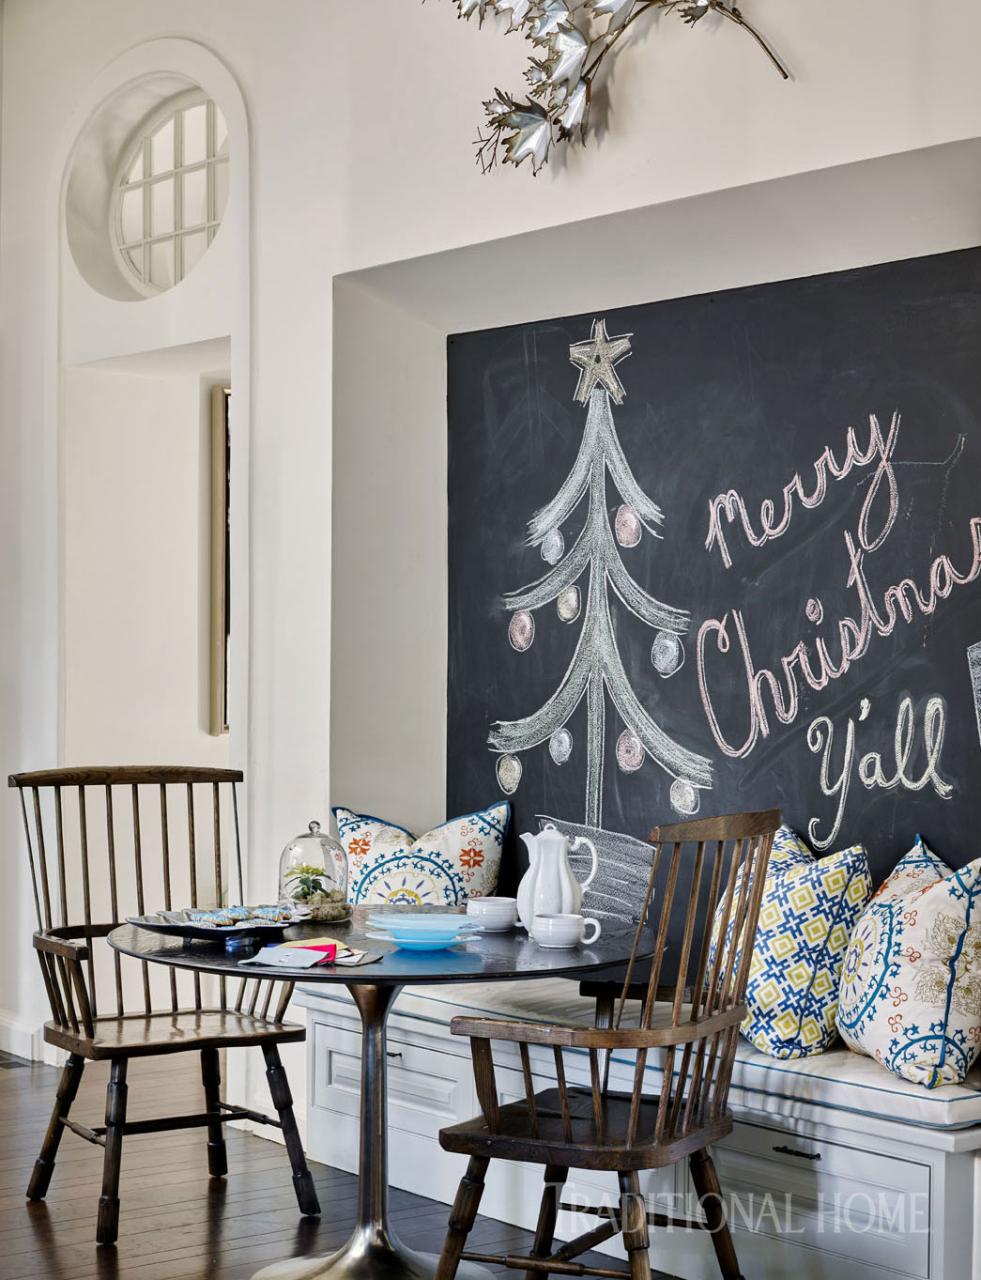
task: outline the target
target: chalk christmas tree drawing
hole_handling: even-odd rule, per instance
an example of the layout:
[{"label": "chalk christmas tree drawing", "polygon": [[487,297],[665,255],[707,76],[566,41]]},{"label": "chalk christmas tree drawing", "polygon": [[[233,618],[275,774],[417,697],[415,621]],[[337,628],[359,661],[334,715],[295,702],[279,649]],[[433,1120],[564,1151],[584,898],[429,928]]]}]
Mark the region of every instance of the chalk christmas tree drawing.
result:
[{"label": "chalk christmas tree drawing", "polygon": [[[683,637],[691,621],[688,612],[666,605],[642,589],[627,572],[620,551],[639,545],[645,531],[656,538],[664,515],[640,488],[626,460],[614,426],[611,401],[620,406],[626,394],[615,367],[631,352],[630,335],[608,337],[605,320],[594,320],[590,339],[570,345],[570,360],[580,371],[574,399],[588,407],[584,434],[574,466],[553,499],[533,515],[528,526],[527,545],[538,547],[549,568],[537,581],[504,597],[503,604],[511,614],[508,633],[511,645],[519,653],[528,649],[535,639],[535,611],[554,602],[559,620],[570,625],[583,617],[575,653],[557,689],[537,711],[519,720],[494,722],[487,739],[497,757],[496,771],[499,784],[507,795],[516,792],[523,769],[518,754],[547,742],[552,761],[559,767],[571,757],[575,745],[568,724],[582,700],[586,700],[586,771],[585,824],[601,827],[607,698],[623,726],[616,745],[617,766],[626,773],[637,772],[649,758],[671,778],[670,801],[676,812],[688,816],[699,809],[699,791],[712,785],[712,763],[673,740],[645,709],[630,684],[619,654],[610,607],[611,591],[633,616],[655,631],[650,660],[660,677],[671,677],[684,663]],[[583,526],[568,552],[562,527],[586,498]],[[622,502],[611,521],[607,500],[607,474],[611,479]]]}]

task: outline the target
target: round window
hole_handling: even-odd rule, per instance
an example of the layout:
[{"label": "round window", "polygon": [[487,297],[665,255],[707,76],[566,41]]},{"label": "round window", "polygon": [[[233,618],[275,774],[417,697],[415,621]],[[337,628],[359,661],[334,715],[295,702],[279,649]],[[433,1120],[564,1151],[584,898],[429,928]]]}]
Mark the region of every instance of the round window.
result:
[{"label": "round window", "polygon": [[127,151],[113,187],[111,221],[113,247],[125,276],[145,295],[156,294],[179,283],[199,261],[217,234],[226,205],[228,190],[228,140],[226,123],[217,105],[198,90],[173,98],[144,122]]}]

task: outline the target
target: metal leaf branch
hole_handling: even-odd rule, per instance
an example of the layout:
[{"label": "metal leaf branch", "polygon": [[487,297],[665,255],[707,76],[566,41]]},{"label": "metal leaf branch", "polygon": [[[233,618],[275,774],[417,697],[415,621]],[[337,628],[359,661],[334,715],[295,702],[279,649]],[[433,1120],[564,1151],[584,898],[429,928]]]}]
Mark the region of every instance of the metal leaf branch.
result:
[{"label": "metal leaf branch", "polygon": [[651,13],[674,13],[692,28],[711,12],[742,29],[755,41],[783,79],[789,75],[763,36],[747,21],[733,0],[453,0],[462,19],[476,16],[481,24],[488,13],[509,19],[508,31],[523,34],[536,50],[524,75],[529,86],[527,97],[519,100],[500,88],[484,105],[487,121],[475,142],[478,165],[487,173],[503,155],[503,162],[518,165],[530,158],[534,174],[547,162],[553,145],[576,139],[585,141],[594,86],[608,57],[637,20]]}]

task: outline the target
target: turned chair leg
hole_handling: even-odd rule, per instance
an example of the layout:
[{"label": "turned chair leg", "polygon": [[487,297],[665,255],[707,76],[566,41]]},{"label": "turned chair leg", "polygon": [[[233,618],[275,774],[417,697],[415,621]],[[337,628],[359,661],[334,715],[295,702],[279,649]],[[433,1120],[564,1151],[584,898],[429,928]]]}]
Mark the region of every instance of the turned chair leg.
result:
[{"label": "turned chair leg", "polygon": [[[568,1176],[568,1168],[559,1166],[545,1166],[544,1185],[535,1237],[530,1256],[536,1258],[547,1258],[551,1252],[557,1219],[561,1192]],[[540,1273],[533,1270],[525,1272],[526,1280],[536,1280]]]},{"label": "turned chair leg", "polygon": [[227,1157],[221,1113],[220,1100],[220,1065],[219,1050],[215,1047],[210,1047],[201,1050],[201,1065],[207,1113],[216,1117],[208,1122],[208,1164],[210,1176],[218,1178],[226,1176],[228,1171]]},{"label": "turned chair leg", "polygon": [[466,1173],[461,1181],[450,1213],[447,1233],[436,1271],[435,1280],[454,1280],[468,1236],[474,1224],[484,1187],[484,1179],[489,1162],[489,1158],[473,1155],[470,1159]]},{"label": "turned chair leg", "polygon": [[126,1119],[127,1089],[126,1079],[127,1058],[112,1059],[110,1079],[107,1089],[105,1146],[102,1191],[99,1202],[97,1225],[97,1240],[99,1244],[108,1245],[114,1244],[118,1235],[119,1201],[118,1197],[123,1133]]},{"label": "turned chair leg", "polygon": [[44,1199],[49,1187],[61,1138],[65,1127],[62,1121],[66,1120],[77,1093],[85,1064],[83,1058],[72,1054],[63,1069],[57,1089],[55,1102],[39,1155],[35,1163],[26,1194],[29,1200],[35,1201]]},{"label": "turned chair leg", "polygon": [[723,1280],[743,1280],[729,1226],[721,1187],[711,1155],[706,1148],[689,1156],[690,1172],[697,1196],[706,1218],[706,1228],[710,1234]]},{"label": "turned chair leg", "polygon": [[630,1269],[631,1280],[651,1280],[650,1246],[646,1202],[640,1191],[638,1173],[634,1171],[619,1174],[620,1192],[620,1217],[624,1246],[627,1252]]},{"label": "turned chair leg", "polygon": [[306,1160],[298,1130],[293,1108],[293,1099],[286,1074],[281,1061],[278,1048],[275,1044],[262,1044],[267,1077],[272,1102],[278,1113],[287,1150],[291,1164],[294,1187],[299,1208],[302,1214],[309,1217],[318,1217],[321,1211],[314,1182]]}]

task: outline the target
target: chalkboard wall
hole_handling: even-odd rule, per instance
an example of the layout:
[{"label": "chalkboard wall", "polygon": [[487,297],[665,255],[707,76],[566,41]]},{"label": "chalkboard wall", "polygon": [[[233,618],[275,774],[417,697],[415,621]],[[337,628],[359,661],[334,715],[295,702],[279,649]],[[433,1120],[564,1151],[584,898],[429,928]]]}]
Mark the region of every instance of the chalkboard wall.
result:
[{"label": "chalkboard wall", "polygon": [[981,854],[981,249],[448,338],[449,524],[448,810],[454,814],[511,794],[516,830],[536,829],[539,813],[636,836],[681,816],[776,806],[819,852],[863,841],[881,878],[920,833],[954,867]]}]

